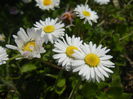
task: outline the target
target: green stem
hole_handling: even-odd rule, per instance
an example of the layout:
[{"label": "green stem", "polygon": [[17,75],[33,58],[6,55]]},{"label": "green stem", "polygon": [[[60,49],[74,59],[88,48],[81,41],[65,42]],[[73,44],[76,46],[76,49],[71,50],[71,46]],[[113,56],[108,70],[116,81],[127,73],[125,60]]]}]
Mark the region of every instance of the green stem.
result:
[{"label": "green stem", "polygon": [[77,91],[79,88],[81,82],[81,78],[80,81],[79,79],[77,83],[76,83],[69,96],[68,99],[73,99],[74,95]]},{"label": "green stem", "polygon": [[8,80],[9,76],[9,62],[7,62],[6,67],[6,80]]},{"label": "green stem", "polygon": [[43,64],[44,62],[44,64],[52,67],[60,70],[63,70],[63,68],[54,64],[50,62],[42,61]]},{"label": "green stem", "polygon": [[6,62],[9,62],[17,58],[22,57],[20,55],[15,55],[14,57],[8,58],[10,59]]},{"label": "green stem", "polygon": [[133,33],[133,32],[132,32],[128,34],[119,39],[120,41],[132,35]]},{"label": "green stem", "polygon": [[59,76],[50,74],[46,74],[44,75],[52,78],[57,79],[57,77]]},{"label": "green stem", "polygon": [[9,65],[10,61],[11,61],[21,56],[19,55],[17,55],[13,57],[8,60],[6,66],[6,79],[10,78],[9,77]]}]

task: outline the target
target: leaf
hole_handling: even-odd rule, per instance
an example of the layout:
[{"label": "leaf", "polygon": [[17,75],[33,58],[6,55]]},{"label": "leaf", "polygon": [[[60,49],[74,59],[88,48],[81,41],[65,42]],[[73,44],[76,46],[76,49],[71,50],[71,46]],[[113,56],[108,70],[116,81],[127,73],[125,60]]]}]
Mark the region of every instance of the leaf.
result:
[{"label": "leaf", "polygon": [[56,87],[55,92],[60,95],[63,93],[66,88],[66,86],[65,86],[61,88],[57,88]]},{"label": "leaf", "polygon": [[59,79],[57,82],[57,85],[55,89],[55,92],[60,95],[63,93],[66,88],[65,83],[66,85],[66,80],[62,78],[63,79]]},{"label": "leaf", "polygon": [[22,73],[32,71],[36,69],[36,66],[33,64],[27,64],[23,65],[23,67],[21,69],[21,71]]},{"label": "leaf", "polygon": [[61,79],[57,82],[57,86],[60,87],[66,86],[65,85],[66,81],[65,79]]}]

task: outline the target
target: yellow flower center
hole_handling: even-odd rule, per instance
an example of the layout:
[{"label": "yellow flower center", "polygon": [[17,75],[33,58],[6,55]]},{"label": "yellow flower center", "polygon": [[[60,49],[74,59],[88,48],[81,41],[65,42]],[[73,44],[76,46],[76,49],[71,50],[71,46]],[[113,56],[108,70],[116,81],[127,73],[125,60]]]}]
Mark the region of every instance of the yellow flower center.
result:
[{"label": "yellow flower center", "polygon": [[43,5],[47,6],[52,4],[54,2],[51,0],[43,0]]},{"label": "yellow flower center", "polygon": [[32,52],[34,49],[36,45],[35,41],[31,41],[27,43],[23,46],[23,51],[28,51]]},{"label": "yellow flower center", "polygon": [[84,11],[82,12],[84,16],[91,16],[90,12],[86,11]]},{"label": "yellow flower center", "polygon": [[84,59],[86,63],[87,64],[91,67],[97,67],[100,62],[100,58],[95,54],[91,53],[87,55],[86,55]]},{"label": "yellow flower center", "polygon": [[72,57],[70,58],[74,58],[72,56],[73,53],[74,55],[74,50],[78,50],[78,48],[74,46],[70,46],[66,48],[66,52],[67,56]]},{"label": "yellow flower center", "polygon": [[51,32],[55,31],[55,26],[51,25],[47,25],[49,26],[45,26],[43,29],[43,31],[47,33],[51,33]]}]

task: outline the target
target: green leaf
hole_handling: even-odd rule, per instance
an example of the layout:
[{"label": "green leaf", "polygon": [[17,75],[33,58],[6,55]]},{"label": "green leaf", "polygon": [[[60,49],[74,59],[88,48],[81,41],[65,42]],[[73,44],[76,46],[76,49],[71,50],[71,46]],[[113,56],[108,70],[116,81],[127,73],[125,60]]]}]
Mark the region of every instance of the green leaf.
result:
[{"label": "green leaf", "polygon": [[66,80],[64,79],[60,79],[59,81],[58,79],[57,85],[58,87],[62,87],[65,86]]},{"label": "green leaf", "polygon": [[62,78],[63,79],[60,79],[58,80],[55,88],[55,92],[60,95],[63,93],[66,88],[65,83],[66,85],[66,80]]},{"label": "green leaf", "polygon": [[33,64],[27,64],[23,65],[23,67],[21,68],[21,72],[24,73],[24,72],[28,72],[32,71],[36,69],[36,66]]},{"label": "green leaf", "polygon": [[57,88],[56,87],[55,92],[60,95],[63,93],[66,88],[66,86],[65,86],[61,88]]}]

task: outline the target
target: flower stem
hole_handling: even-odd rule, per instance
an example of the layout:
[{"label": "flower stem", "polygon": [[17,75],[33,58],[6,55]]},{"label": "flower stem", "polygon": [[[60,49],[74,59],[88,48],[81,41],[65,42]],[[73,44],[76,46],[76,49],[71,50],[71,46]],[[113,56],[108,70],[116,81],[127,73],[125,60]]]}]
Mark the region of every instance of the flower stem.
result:
[{"label": "flower stem", "polygon": [[56,65],[50,62],[42,61],[42,63],[43,63],[54,68],[61,70],[63,70],[63,68]]},{"label": "flower stem", "polygon": [[22,57],[20,55],[15,55],[14,57],[8,58],[10,59],[6,62],[9,62],[17,58]]},{"label": "flower stem", "polygon": [[81,81],[81,79],[79,79],[77,83],[76,83],[69,96],[68,99],[73,99],[74,95],[77,91],[79,88]]},{"label": "flower stem", "polygon": [[6,77],[7,81],[9,77],[9,65],[10,61],[11,61],[21,56],[19,55],[15,55],[14,57],[10,58],[9,59],[6,64]]}]

